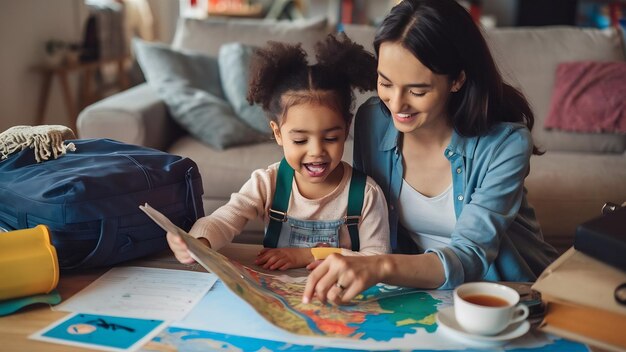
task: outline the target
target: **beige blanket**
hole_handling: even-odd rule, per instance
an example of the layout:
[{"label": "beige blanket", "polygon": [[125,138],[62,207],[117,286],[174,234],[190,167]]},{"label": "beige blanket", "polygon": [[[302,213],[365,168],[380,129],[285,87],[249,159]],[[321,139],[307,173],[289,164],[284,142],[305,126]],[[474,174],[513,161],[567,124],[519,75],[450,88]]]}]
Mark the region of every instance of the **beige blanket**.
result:
[{"label": "beige blanket", "polygon": [[74,132],[70,128],[60,125],[41,125],[39,126],[15,126],[8,129],[0,134],[0,160],[4,160],[12,153],[28,148],[34,149],[35,158],[38,163],[42,161],[48,160],[51,156],[55,159],[69,151],[76,151],[74,143],[63,144],[66,139],[76,139]]}]

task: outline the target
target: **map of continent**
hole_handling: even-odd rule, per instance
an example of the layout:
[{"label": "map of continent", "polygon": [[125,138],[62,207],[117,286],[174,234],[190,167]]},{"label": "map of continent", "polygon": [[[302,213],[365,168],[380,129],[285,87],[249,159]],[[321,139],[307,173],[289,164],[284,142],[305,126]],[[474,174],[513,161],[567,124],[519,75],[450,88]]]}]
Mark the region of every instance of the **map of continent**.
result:
[{"label": "map of continent", "polygon": [[290,279],[289,277],[268,275],[243,267],[258,285],[274,294],[278,304],[269,305],[273,318],[271,322],[289,331],[300,334],[361,339],[373,339],[377,341],[385,341],[414,332],[416,328],[424,328],[428,333],[436,330],[435,317],[437,306],[443,302],[426,292],[380,284],[372,287],[356,297],[351,305],[343,306],[325,305],[316,300],[312,303],[302,304],[301,299],[305,284],[305,278]]},{"label": "map of continent", "polygon": [[385,341],[411,333],[420,328],[431,333],[436,330],[435,315],[442,302],[432,294],[446,295],[440,291],[422,291],[379,284],[368,289],[354,299],[351,305],[337,306],[321,303],[318,299],[305,305],[301,300],[307,277],[292,277],[284,275],[272,275],[259,272],[229,259],[205,246],[189,242],[192,255],[208,270],[216,274],[229,289],[246,302],[259,314],[269,322],[293,334],[308,336],[333,337],[356,339],[372,339],[376,341]]}]

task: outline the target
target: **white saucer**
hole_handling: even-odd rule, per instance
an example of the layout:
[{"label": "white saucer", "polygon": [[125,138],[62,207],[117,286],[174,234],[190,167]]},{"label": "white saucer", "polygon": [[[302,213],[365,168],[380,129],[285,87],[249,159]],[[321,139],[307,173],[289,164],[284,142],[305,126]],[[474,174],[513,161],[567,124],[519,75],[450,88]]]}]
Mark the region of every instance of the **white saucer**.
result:
[{"label": "white saucer", "polygon": [[480,347],[494,347],[503,345],[513,339],[520,337],[529,331],[530,323],[526,320],[512,324],[500,333],[496,335],[490,336],[477,335],[466,331],[460,326],[456,320],[453,306],[438,310],[436,318],[437,323],[444,332],[458,341],[471,346]]}]

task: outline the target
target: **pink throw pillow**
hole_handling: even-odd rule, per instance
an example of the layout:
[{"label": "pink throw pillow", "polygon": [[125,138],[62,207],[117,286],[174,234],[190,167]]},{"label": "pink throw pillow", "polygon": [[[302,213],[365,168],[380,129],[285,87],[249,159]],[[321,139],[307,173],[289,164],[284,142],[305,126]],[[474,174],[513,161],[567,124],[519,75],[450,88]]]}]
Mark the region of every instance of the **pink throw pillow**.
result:
[{"label": "pink throw pillow", "polygon": [[575,132],[595,132],[626,133],[626,62],[587,62],[579,62],[561,63],[557,68],[554,88],[549,113],[543,127]]}]

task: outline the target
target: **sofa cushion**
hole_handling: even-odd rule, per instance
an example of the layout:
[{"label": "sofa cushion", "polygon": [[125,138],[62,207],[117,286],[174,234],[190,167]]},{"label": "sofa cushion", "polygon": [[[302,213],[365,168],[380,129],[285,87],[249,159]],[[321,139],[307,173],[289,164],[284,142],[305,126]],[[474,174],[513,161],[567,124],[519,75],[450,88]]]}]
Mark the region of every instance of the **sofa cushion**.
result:
[{"label": "sofa cushion", "polygon": [[623,153],[626,149],[626,136],[589,133],[573,133],[554,130],[550,131],[543,128],[548,112],[555,79],[554,74],[559,63],[570,61],[626,61],[621,33],[613,29],[604,31],[571,27],[549,27],[517,28],[497,28],[486,32],[488,42],[500,69],[508,82],[521,89],[528,99],[535,113],[535,126],[533,133],[535,143],[549,151],[571,151]]},{"label": "sofa cushion", "polygon": [[236,145],[255,143],[266,139],[262,135],[238,119],[231,107],[225,99],[220,84],[218,64],[216,58],[197,53],[176,51],[164,45],[145,42],[137,39],[133,43],[137,59],[149,85],[153,87],[166,104],[172,118],[191,134],[203,142],[219,150]]},{"label": "sofa cushion", "polygon": [[263,168],[281,160],[283,156],[282,149],[276,142],[267,138],[267,143],[260,143],[253,146],[239,146],[220,151],[208,148],[196,139],[187,136],[180,139],[171,146],[168,151],[173,154],[189,157],[197,163],[202,176],[205,197],[212,198],[219,198],[227,200],[233,192],[237,192],[250,177],[253,170]]},{"label": "sofa cushion", "polygon": [[217,58],[208,56],[202,53],[190,51],[180,51],[174,50],[165,44],[153,42],[148,42],[134,37],[132,44],[134,51],[141,69],[150,85],[156,88],[161,88],[160,84],[171,84],[184,85],[189,87],[203,90],[218,98],[223,99],[225,98],[219,78],[219,71]]},{"label": "sofa cushion", "polygon": [[575,132],[591,132],[626,133],[626,62],[600,62],[584,61],[561,63],[557,68],[555,85],[549,114],[545,122],[545,127]]},{"label": "sofa cushion", "polygon": [[146,83],[142,83],[123,92],[112,95],[89,106],[80,113],[77,121],[78,137],[82,139],[95,138],[111,138],[125,143],[145,146],[161,150],[165,150],[173,140],[178,138],[181,130],[178,126],[167,114],[167,107],[153,88]]},{"label": "sofa cushion", "polygon": [[180,18],[177,27],[175,36],[172,43],[172,47],[178,49],[187,49],[202,52],[211,56],[217,56],[222,43],[237,42],[250,45],[263,46],[268,40],[292,43],[301,43],[307,53],[312,53],[315,43],[324,38],[329,31],[326,19],[321,17],[311,19],[291,21],[242,19],[204,19]]},{"label": "sofa cushion", "polygon": [[246,98],[248,89],[250,59],[256,47],[236,42],[224,44],[219,50],[218,61],[222,86],[225,95],[238,117],[255,130],[269,135],[271,132],[268,121],[261,107],[258,104],[250,105]]}]

